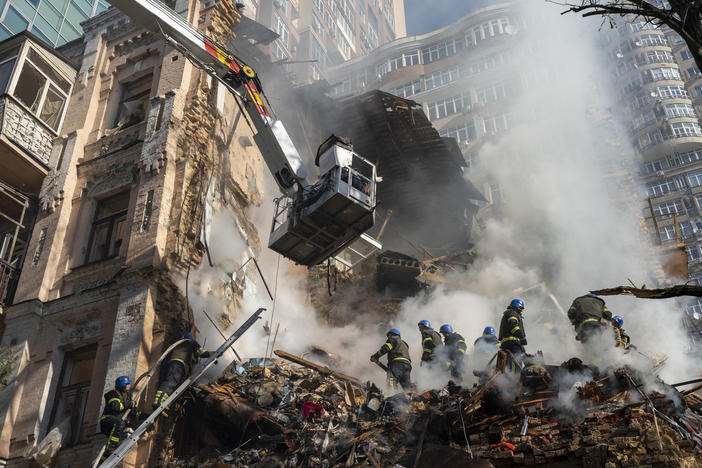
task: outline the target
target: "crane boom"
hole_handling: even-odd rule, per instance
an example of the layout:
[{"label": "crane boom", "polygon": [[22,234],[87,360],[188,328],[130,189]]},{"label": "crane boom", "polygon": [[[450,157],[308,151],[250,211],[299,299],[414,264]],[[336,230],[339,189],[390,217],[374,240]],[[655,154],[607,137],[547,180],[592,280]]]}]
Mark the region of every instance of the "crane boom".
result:
[{"label": "crane boom", "polygon": [[366,238],[361,235],[374,225],[377,175],[375,165],[354,152],[351,143],[333,135],[320,145],[315,161],[321,173],[316,184],[310,184],[307,179],[308,173],[292,140],[281,122],[273,118],[266,104],[259,77],[254,70],[215,41],[196,29],[170,8],[159,0],[109,0],[111,4],[145,28],[160,36],[241,99],[243,108],[255,127],[254,140],[284,197],[276,200],[275,214],[269,239],[269,248],[298,263],[309,266],[316,265],[337,254],[354,241]]}]

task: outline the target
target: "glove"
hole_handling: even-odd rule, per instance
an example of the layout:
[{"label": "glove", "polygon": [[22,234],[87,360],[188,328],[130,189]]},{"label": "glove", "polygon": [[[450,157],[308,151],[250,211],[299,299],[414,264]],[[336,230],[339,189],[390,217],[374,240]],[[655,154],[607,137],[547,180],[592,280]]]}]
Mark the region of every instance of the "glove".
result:
[{"label": "glove", "polygon": [[127,436],[131,435],[134,431],[132,428],[128,427],[124,430],[124,431]]},{"label": "glove", "polygon": [[377,354],[373,354],[370,358],[370,361],[373,362],[377,362],[379,360],[379,356],[378,358]]},{"label": "glove", "polygon": [[128,400],[125,406],[126,409],[130,409],[130,410],[135,408],[136,406],[136,402],[132,400]]}]

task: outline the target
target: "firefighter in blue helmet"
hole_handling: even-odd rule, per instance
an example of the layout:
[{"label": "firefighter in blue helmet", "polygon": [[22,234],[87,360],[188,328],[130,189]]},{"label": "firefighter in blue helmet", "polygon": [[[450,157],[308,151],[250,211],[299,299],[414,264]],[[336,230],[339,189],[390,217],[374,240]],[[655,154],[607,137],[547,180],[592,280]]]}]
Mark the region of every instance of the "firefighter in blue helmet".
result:
[{"label": "firefighter in blue helmet", "polygon": [[499,344],[494,327],[490,326],[487,326],[480,337],[475,340],[473,351],[473,360],[474,374],[477,375],[486,369],[490,361],[499,349]]},{"label": "firefighter in blue helmet", "polygon": [[392,390],[398,389],[398,384],[405,390],[410,390],[414,387],[410,380],[411,368],[411,361],[409,353],[409,348],[406,342],[401,339],[401,335],[399,330],[392,328],[387,333],[387,340],[381,347],[378,352],[374,353],[369,359],[373,362],[378,362],[381,355],[388,354],[388,368],[387,372],[388,384]]},{"label": "firefighter in blue helmet", "polygon": [[[105,405],[100,421],[100,431],[107,436],[106,446],[101,459],[101,462],[108,458],[113,451],[119,446],[125,435],[125,431],[127,427],[127,422],[124,417],[125,411],[136,409],[136,404],[131,398],[131,379],[127,376],[120,376],[115,381],[114,389],[110,390],[104,395]],[[142,421],[147,416],[139,411],[131,411],[129,419],[133,421]]]},{"label": "firefighter in blue helmet", "polygon": [[198,344],[191,333],[187,332],[183,335],[184,342],[179,344],[169,354],[165,369],[161,374],[163,377],[159,382],[158,388],[152,405],[155,410],[166,401],[171,393],[187,378],[194,367],[198,362],[200,358],[206,358],[210,356],[211,352],[206,350]]},{"label": "firefighter in blue helmet", "polygon": [[515,371],[523,366],[523,357],[525,353],[525,346],[527,342],[522,315],[524,308],[524,302],[520,299],[513,299],[503,314],[499,329],[499,333],[498,337],[501,350],[507,353],[507,365],[510,370]]},{"label": "firefighter in blue helmet", "polygon": [[467,348],[464,338],[459,333],[455,332],[450,324],[445,324],[440,327],[440,332],[444,338],[444,347],[448,361],[449,369],[451,377],[459,383],[462,381],[462,377],[464,364],[464,358]]},{"label": "firefighter in blue helmet", "polygon": [[440,349],[442,345],[442,338],[431,326],[430,322],[426,320],[422,320],[418,322],[418,328],[421,334],[423,351],[420,366],[424,363],[430,364],[434,363],[437,357],[437,353]]}]

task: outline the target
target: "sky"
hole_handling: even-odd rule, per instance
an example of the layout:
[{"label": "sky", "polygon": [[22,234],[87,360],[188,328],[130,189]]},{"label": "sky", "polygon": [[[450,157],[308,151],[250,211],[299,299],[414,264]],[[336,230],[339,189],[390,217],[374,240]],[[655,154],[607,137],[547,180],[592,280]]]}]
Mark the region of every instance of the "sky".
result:
[{"label": "sky", "polygon": [[405,5],[407,29],[407,34],[412,35],[421,34],[438,28],[448,24],[471,11],[490,3],[491,0],[405,0]]}]

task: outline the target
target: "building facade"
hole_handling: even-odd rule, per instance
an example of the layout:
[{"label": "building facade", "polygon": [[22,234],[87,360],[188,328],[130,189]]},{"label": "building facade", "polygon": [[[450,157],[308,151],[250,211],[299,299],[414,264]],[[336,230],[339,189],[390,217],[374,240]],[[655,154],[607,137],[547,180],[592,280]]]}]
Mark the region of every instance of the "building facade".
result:
[{"label": "building facade", "polygon": [[[200,238],[206,206],[233,211],[249,249],[259,250],[257,230],[245,219],[244,208],[260,202],[264,166],[259,151],[251,142],[253,137],[232,96],[155,35],[136,26],[112,8],[83,23],[87,35],[62,49],[63,55],[52,56],[29,38],[19,45],[16,38],[0,46],[0,50],[13,49],[18,55],[3,103],[2,142],[3,164],[9,147],[17,153],[11,157],[36,165],[43,157],[46,177],[32,186],[36,190],[38,215],[26,248],[28,253],[11,306],[3,308],[1,347],[9,356],[0,388],[0,466],[32,466],[35,449],[53,427],[62,429],[62,449],[49,465],[87,467],[105,439],[97,429],[105,392],[112,388],[116,377],[124,374],[134,379],[150,368],[164,348],[188,331],[195,331],[192,313],[174,278],[199,263],[205,250]],[[232,2],[224,0],[209,8],[183,1],[175,4],[176,11],[187,13],[189,7],[199,9],[192,17],[207,34],[221,42],[229,41],[240,14]],[[159,441],[166,437],[156,436],[142,443],[128,455],[124,466],[158,466]],[[21,112],[21,130],[38,132],[60,127],[55,137],[46,141],[25,132],[26,140],[16,141],[16,119],[10,112]],[[40,92],[30,86],[40,82],[46,82]],[[153,381],[145,397],[153,398]],[[33,79],[23,78],[29,68]]]},{"label": "building facade", "polygon": [[255,17],[258,22],[276,32],[280,37],[267,48],[272,60],[279,62],[294,78],[295,82],[306,83],[327,77],[326,69],[358,56],[365,55],[382,45],[406,34],[404,10],[404,0],[258,0]]}]

